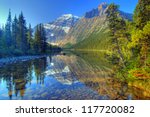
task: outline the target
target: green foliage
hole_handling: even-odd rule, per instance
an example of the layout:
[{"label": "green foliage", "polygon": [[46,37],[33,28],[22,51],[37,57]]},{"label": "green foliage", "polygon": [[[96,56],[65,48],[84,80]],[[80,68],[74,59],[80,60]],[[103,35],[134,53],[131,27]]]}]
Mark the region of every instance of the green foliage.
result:
[{"label": "green foliage", "polygon": [[[26,21],[22,12],[21,13],[17,19],[17,16],[15,16],[12,22],[11,16],[11,12],[9,9],[9,12],[7,22],[4,28],[0,29],[0,57],[11,56],[18,56],[28,54],[43,54],[47,52],[51,52],[53,48],[52,46],[47,44],[46,39],[45,31],[43,25],[38,25],[35,34],[33,39],[33,31],[31,26],[30,23],[28,28],[27,29],[26,22]],[[55,51],[58,47],[54,47]],[[60,50],[60,49],[61,48],[57,49]],[[49,46],[51,47],[46,47]],[[49,49],[51,50],[46,50]]]},{"label": "green foliage", "polygon": [[[116,73],[116,77],[122,78],[123,79],[128,82],[133,82],[140,79],[141,80],[149,79],[150,77],[150,13],[150,0],[145,1],[143,0],[139,0],[139,2],[135,10],[134,16],[134,20],[133,22],[125,21],[119,17],[118,6],[111,4],[108,9],[107,13],[107,17],[109,22],[109,27],[111,35],[112,45],[113,53],[107,58],[113,62],[115,66],[114,66]],[[120,58],[120,60],[117,59]]]},{"label": "green foliage", "polygon": [[46,51],[46,44],[47,46],[46,41],[46,37],[43,25],[41,24],[37,26],[36,29],[34,41],[35,46],[35,50],[39,53],[45,53]]},{"label": "green foliage", "polygon": [[107,50],[107,51],[111,50],[111,46],[109,34],[108,29],[104,30],[103,30],[98,33],[94,34],[96,33],[94,33],[87,38],[82,41],[81,41],[74,45],[73,46],[74,49],[78,50],[82,49],[80,50],[94,50],[92,51],[97,50]]},{"label": "green foliage", "polygon": [[33,31],[31,27],[31,24],[29,24],[29,27],[27,31],[27,40],[28,46],[28,50],[33,50],[33,44],[32,39],[33,41],[33,34],[32,36]]},{"label": "green foliage", "polygon": [[111,35],[112,46],[112,50],[118,57],[119,59],[120,57],[119,64],[121,64],[125,67],[126,60],[127,61],[130,57],[130,51],[128,51],[128,47],[126,46],[129,42],[129,35],[128,33],[126,21],[119,15],[119,11],[118,6],[114,4],[110,4],[107,10],[107,18],[109,23],[109,27]]},{"label": "green foliage", "polygon": [[131,48],[139,48],[139,52],[137,53],[140,58],[140,65],[146,65],[147,60],[148,58],[150,47],[150,22],[147,22],[147,23],[142,30],[138,29],[133,30],[132,34],[132,38],[130,39],[132,39],[131,44],[130,42],[128,46]]},{"label": "green foliage", "polygon": [[133,79],[137,81],[138,80],[142,80],[149,79],[150,77],[150,62],[149,64],[150,58],[150,22],[150,0],[139,0],[139,1],[134,13],[134,20],[131,27],[132,27],[132,30],[130,30],[131,38],[131,42],[127,44],[132,53],[132,56],[128,62],[128,66],[126,67],[126,71],[128,71],[128,79],[129,81],[133,80]]},{"label": "green foliage", "polygon": [[5,38],[7,46],[7,47],[11,47],[12,41],[11,33],[12,23],[11,25],[12,21],[11,16],[11,11],[9,9],[9,13],[6,25],[5,26]]},{"label": "green foliage", "polygon": [[129,45],[129,47],[134,47],[138,45],[139,45],[139,43],[143,40],[147,39],[147,40],[149,44],[149,39],[148,39],[150,36],[150,21],[144,26],[143,30],[141,30],[137,29],[133,30],[132,35],[132,41]]},{"label": "green foliage", "polygon": [[18,34],[19,38],[18,37],[19,45],[18,43],[19,46],[19,50],[20,48],[22,52],[23,51],[25,54],[26,52],[28,43],[27,45],[27,31],[26,22],[24,18],[22,11],[20,15],[19,14],[18,25],[18,32],[19,36]]},{"label": "green foliage", "polygon": [[139,1],[136,7],[134,14],[134,21],[136,28],[140,29],[144,29],[142,28],[146,25],[149,20],[150,22],[150,0],[139,0]]},{"label": "green foliage", "polygon": [[72,44],[70,43],[66,43],[68,44],[65,44],[64,48],[63,46],[64,50],[66,48],[69,49],[67,48],[72,48]]},{"label": "green foliage", "polygon": [[12,44],[15,49],[17,48],[17,44],[18,30],[18,20],[16,16],[15,17],[12,23]]}]

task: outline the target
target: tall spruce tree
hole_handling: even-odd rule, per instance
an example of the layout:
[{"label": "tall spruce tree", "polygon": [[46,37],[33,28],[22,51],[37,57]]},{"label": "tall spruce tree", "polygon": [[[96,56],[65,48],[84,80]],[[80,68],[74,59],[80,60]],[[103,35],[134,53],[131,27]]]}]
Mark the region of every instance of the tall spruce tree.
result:
[{"label": "tall spruce tree", "polygon": [[132,37],[131,47],[139,50],[139,52],[137,54],[138,58],[139,56],[140,61],[139,66],[144,66],[142,65],[146,66],[146,64],[150,50],[150,33],[147,32],[149,32],[150,24],[150,0],[139,0],[134,13],[134,21],[133,19],[135,26],[135,30],[133,30]]},{"label": "tall spruce tree", "polygon": [[0,56],[3,56],[3,53],[4,55],[7,51],[6,52],[7,48],[5,37],[5,35],[4,31],[5,33],[5,28],[3,27],[1,28],[0,29]]},{"label": "tall spruce tree", "polygon": [[12,23],[12,41],[14,49],[18,48],[17,47],[17,43],[18,29],[18,20],[16,16],[16,14]]},{"label": "tall spruce tree", "polygon": [[134,15],[134,22],[136,26],[136,28],[140,29],[144,29],[143,28],[147,23],[147,21],[150,21],[150,0],[138,0],[138,3],[135,10]]},{"label": "tall spruce tree", "polygon": [[3,32],[0,26],[0,50],[2,47],[2,40]]},{"label": "tall spruce tree", "polygon": [[126,58],[126,52],[123,50],[126,50],[126,44],[127,44],[129,39],[128,38],[128,34],[125,32],[127,32],[126,29],[126,24],[125,20],[121,17],[119,11],[118,6],[114,4],[110,4],[107,10],[107,18],[109,23],[109,27],[111,35],[113,46],[113,52],[118,55],[118,56],[120,59],[120,61],[121,65],[125,66]]},{"label": "tall spruce tree", "polygon": [[0,26],[0,40],[2,38],[3,32]]},{"label": "tall spruce tree", "polygon": [[22,11],[20,15],[19,14],[18,25],[18,34],[19,34],[18,38],[17,42],[18,40],[19,47],[24,54],[25,52],[26,54],[28,45],[27,36],[27,31],[26,22],[24,18]]},{"label": "tall spruce tree", "polygon": [[35,50],[39,52],[40,53],[45,53],[46,51],[46,43],[47,45],[46,41],[46,37],[44,28],[42,24],[38,24],[40,25],[37,25],[35,35],[35,40],[34,38],[35,42]]},{"label": "tall spruce tree", "polygon": [[40,24],[40,28],[41,36],[41,52],[44,53],[46,52],[46,44],[47,46],[46,39],[46,35],[45,30],[42,24]]},{"label": "tall spruce tree", "polygon": [[34,37],[34,51],[38,52],[39,54],[41,51],[41,36],[39,26],[38,24],[36,27],[36,29]]},{"label": "tall spruce tree", "polygon": [[33,48],[33,34],[32,36],[33,31],[31,27],[31,24],[29,24],[29,27],[27,33],[28,46],[28,50],[32,50]]},{"label": "tall spruce tree", "polygon": [[12,44],[12,38],[11,34],[12,28],[12,23],[11,14],[11,10],[9,10],[9,12],[7,20],[5,27],[5,36],[7,47],[10,48]]}]

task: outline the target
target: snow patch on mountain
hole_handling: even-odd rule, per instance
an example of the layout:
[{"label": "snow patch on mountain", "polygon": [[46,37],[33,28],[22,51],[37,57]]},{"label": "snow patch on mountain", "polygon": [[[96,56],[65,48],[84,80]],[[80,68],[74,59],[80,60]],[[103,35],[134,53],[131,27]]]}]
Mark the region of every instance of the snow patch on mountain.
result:
[{"label": "snow patch on mountain", "polygon": [[70,28],[71,27],[62,27],[62,28],[67,34],[69,32]]},{"label": "snow patch on mountain", "polygon": [[44,24],[44,28],[47,29],[53,29],[58,28],[60,27],[52,24]]},{"label": "snow patch on mountain", "polygon": [[51,33],[51,37],[55,36],[53,35],[55,34]]},{"label": "snow patch on mountain", "polygon": [[71,14],[65,14],[63,15],[56,20],[61,20],[59,19],[64,20],[73,19],[71,18],[79,19],[79,17],[77,16],[75,16]]},{"label": "snow patch on mountain", "polygon": [[65,37],[69,32],[72,26],[73,27],[75,25],[80,18],[77,16],[75,16],[71,14],[65,14],[63,15],[55,20],[55,21],[48,23],[43,24],[46,32],[47,37],[47,41],[52,43],[57,41],[63,39],[63,37]]}]

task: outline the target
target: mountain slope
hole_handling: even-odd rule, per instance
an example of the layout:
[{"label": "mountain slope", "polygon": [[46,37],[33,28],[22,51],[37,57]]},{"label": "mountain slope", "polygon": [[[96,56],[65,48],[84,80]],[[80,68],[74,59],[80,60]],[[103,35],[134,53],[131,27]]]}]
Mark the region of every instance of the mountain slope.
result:
[{"label": "mountain slope", "polygon": [[[64,39],[59,42],[59,44],[65,48],[85,49],[109,49],[110,45],[110,40],[109,36],[108,23],[106,17],[106,12],[109,4],[103,3],[99,5],[98,8],[92,10],[86,13],[85,13],[84,17],[79,20],[70,30],[68,34],[66,35]],[[132,20],[132,14],[127,13],[120,11],[120,14],[123,18],[127,19]]]},{"label": "mountain slope", "polygon": [[[99,35],[102,32],[108,32],[106,19],[104,15],[103,17],[99,18],[100,17],[96,17],[88,19],[84,18],[82,19],[73,27],[65,38],[60,45],[62,45],[68,42],[68,43],[73,44],[78,44],[82,42],[84,41],[82,40],[84,40],[95,35]],[[86,44],[85,46],[87,46]]]},{"label": "mountain slope", "polygon": [[55,43],[60,40],[64,38],[69,31],[71,27],[75,25],[75,24],[79,19],[79,17],[78,16],[74,16],[71,14],[66,14],[64,15],[63,15],[55,20],[55,21],[49,23],[45,23],[44,26],[46,33],[47,37],[47,41],[53,43]]}]

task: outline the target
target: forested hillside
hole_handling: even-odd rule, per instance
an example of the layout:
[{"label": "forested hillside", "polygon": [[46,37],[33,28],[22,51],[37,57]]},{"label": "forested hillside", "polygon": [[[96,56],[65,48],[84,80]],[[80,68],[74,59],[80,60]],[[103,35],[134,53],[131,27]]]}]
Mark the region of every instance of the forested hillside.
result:
[{"label": "forested hillside", "polygon": [[27,26],[25,18],[22,12],[21,13],[18,17],[16,16],[12,19],[11,15],[11,11],[9,11],[9,13],[6,24],[5,25],[0,27],[0,57],[11,56],[23,55],[32,54],[40,54],[45,53],[48,51],[50,52],[53,48],[52,46],[46,43],[46,37],[44,28],[42,24],[40,24],[36,26],[36,30],[33,36],[33,31],[30,23],[29,26]]},{"label": "forested hillside", "polygon": [[121,77],[127,81],[136,80],[136,81],[141,80],[141,85],[144,85],[145,83],[149,83],[150,75],[150,0],[144,1],[146,0],[139,0],[139,1],[135,10],[134,14],[133,21],[127,22],[122,18],[118,16],[119,12],[119,10],[117,5],[113,4],[109,5],[108,11],[107,12],[107,16],[109,23],[110,35],[112,43],[112,53],[110,57],[112,61],[117,60],[118,60],[117,64],[116,65],[116,71],[118,77]]}]

